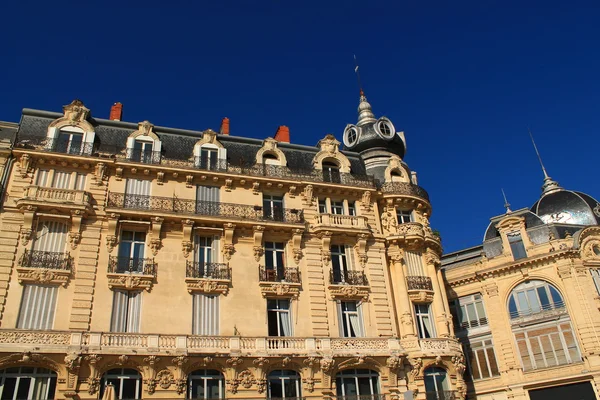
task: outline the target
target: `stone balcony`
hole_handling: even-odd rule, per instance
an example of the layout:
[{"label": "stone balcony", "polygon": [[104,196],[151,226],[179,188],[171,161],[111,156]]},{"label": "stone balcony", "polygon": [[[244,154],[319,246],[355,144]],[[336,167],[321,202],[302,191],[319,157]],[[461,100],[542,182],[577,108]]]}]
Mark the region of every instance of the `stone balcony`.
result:
[{"label": "stone balcony", "polygon": [[207,263],[186,261],[186,277],[185,281],[187,286],[188,292],[201,292],[209,294],[227,294],[231,283],[231,269],[226,263]]},{"label": "stone balcony", "polygon": [[40,331],[9,329],[0,329],[0,352],[5,351],[15,352],[28,351],[35,347],[37,352],[62,353],[79,348],[86,351],[108,354],[121,354],[135,350],[137,354],[207,353],[221,355],[237,354],[286,355],[306,356],[320,354],[335,356],[355,356],[360,353],[371,355],[386,355],[403,352],[400,341],[394,338],[327,338],[303,337],[256,337],[220,336],[169,335],[129,333],[80,332],[58,331]]},{"label": "stone balcony", "polygon": [[433,232],[430,227],[417,222],[408,222],[400,224],[396,226],[390,226],[386,233],[387,239],[396,241],[400,243],[405,243],[411,245],[429,245],[441,249],[441,240],[439,236]]},{"label": "stone balcony", "polygon": [[456,339],[450,338],[431,338],[423,339],[413,338],[411,339],[403,339],[401,343],[403,349],[410,353],[420,353],[423,357],[451,355],[454,355],[458,353],[462,353],[462,349],[460,344]]},{"label": "stone balcony", "polygon": [[43,207],[50,207],[55,209],[70,210],[76,209],[83,211],[91,208],[91,197],[89,193],[81,190],[60,189],[48,187],[32,186],[27,186],[24,190],[23,197],[17,199],[16,203],[17,207],[21,208],[26,206]]},{"label": "stone balcony", "polygon": [[422,303],[429,303],[433,301],[434,292],[431,278],[426,276],[407,276],[406,279],[408,295],[413,302]]},{"label": "stone balcony", "polygon": [[323,230],[335,231],[348,233],[350,232],[363,233],[368,233],[368,217],[334,214],[325,213],[327,214],[319,214],[315,215],[313,223],[311,225],[312,230],[316,232]]},{"label": "stone balcony", "polygon": [[73,259],[68,252],[58,252],[32,251],[26,250],[20,259],[16,268],[19,283],[44,284],[58,284],[66,286],[71,276],[72,270]]},{"label": "stone balcony", "polygon": [[157,270],[157,265],[152,258],[137,258],[110,256],[107,274],[108,280],[108,285],[110,289],[116,288],[129,290],[136,289],[142,289],[150,291],[156,278]]}]

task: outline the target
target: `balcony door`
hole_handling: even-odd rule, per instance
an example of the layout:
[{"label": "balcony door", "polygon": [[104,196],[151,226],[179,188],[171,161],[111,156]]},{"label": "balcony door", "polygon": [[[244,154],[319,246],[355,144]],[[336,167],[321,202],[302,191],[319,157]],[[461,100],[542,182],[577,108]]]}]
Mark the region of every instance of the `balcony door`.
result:
[{"label": "balcony door", "polygon": [[268,336],[291,336],[292,334],[291,328],[290,307],[290,299],[267,299],[268,325]]},{"label": "balcony door", "polygon": [[285,280],[285,267],[284,262],[285,256],[284,243],[272,242],[265,242],[265,268],[267,276],[266,277],[267,281]]},{"label": "balcony door", "polygon": [[83,133],[61,130],[59,133],[57,141],[56,150],[58,152],[70,154],[81,154],[83,145]]},{"label": "balcony door", "polygon": [[144,268],[143,269],[145,250],[146,232],[140,231],[123,230],[121,234],[118,255],[118,268],[117,272],[135,272],[142,273]]},{"label": "balcony door", "polygon": [[[68,229],[67,224],[57,221],[45,221],[38,221],[36,233],[33,244],[32,249],[34,253],[64,253]],[[56,268],[52,262],[50,262],[44,267]]]},{"label": "balcony door", "polygon": [[138,161],[144,163],[153,163],[154,157],[153,145],[153,141],[146,141],[137,139],[134,143],[133,152],[130,158],[134,161]]},{"label": "balcony door", "polygon": [[444,369],[436,367],[431,367],[426,369],[424,373],[425,377],[424,377],[426,392],[426,400],[446,400],[446,395],[449,391],[449,381],[447,377],[447,373]]},{"label": "balcony door", "polygon": [[351,246],[337,245],[331,245],[332,278],[333,279],[332,283],[352,284],[354,276],[351,276],[354,269],[354,258],[353,249]]},{"label": "balcony door", "polygon": [[150,209],[151,181],[149,180],[127,179],[125,193],[124,208],[139,209]]},{"label": "balcony door", "polygon": [[295,400],[301,398],[301,380],[298,372],[291,370],[275,370],[270,373],[268,377],[268,399],[279,399],[284,400],[291,399]]},{"label": "balcony door", "polygon": [[263,195],[263,217],[268,220],[283,221],[283,196]]},{"label": "balcony door", "polygon": [[196,192],[196,208],[195,213],[203,215],[215,215],[215,216],[220,214],[220,188],[216,186],[210,186],[198,185]]},{"label": "balcony door", "polygon": [[365,369],[352,369],[339,372],[336,377],[336,387],[338,399],[346,399],[350,400],[365,399],[377,399],[379,394],[379,375],[376,371]]}]

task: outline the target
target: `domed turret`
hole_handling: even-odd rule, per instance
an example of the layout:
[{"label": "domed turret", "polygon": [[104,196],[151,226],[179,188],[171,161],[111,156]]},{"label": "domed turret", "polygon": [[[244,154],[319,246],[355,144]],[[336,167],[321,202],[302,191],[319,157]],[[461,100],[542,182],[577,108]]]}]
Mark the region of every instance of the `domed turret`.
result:
[{"label": "domed turret", "polygon": [[596,225],[600,224],[600,205],[597,200],[584,193],[566,190],[559,186],[553,190],[544,192],[539,200],[531,207],[531,211],[538,215],[544,223],[560,223],[580,225]]},{"label": "domed turret", "polygon": [[358,120],[356,124],[348,124],[345,129],[343,135],[343,141],[345,149],[361,153],[363,159],[368,173],[373,175],[382,181],[384,180],[384,173],[388,161],[392,155],[396,155],[403,159],[406,149],[406,142],[403,132],[397,132],[393,124],[388,118],[384,117],[376,118],[368,101],[362,89],[360,92],[360,102],[358,108]]}]

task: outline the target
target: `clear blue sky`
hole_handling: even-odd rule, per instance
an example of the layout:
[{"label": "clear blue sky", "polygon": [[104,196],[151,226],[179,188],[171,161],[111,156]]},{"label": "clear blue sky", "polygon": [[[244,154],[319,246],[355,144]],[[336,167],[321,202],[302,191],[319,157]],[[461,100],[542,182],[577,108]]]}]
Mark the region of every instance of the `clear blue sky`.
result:
[{"label": "clear blue sky", "polygon": [[124,120],[135,122],[147,119],[158,125],[195,129],[218,128],[222,117],[229,116],[233,135],[263,138],[273,135],[278,125],[289,125],[293,142],[313,145],[328,132],[340,138],[345,124],[355,122],[358,93],[352,56],[357,53],[365,90],[377,116],[386,115],[406,134],[408,146],[406,161],[419,175],[419,183],[430,192],[434,209],[431,225],[441,231],[446,252],[480,244],[490,217],[503,213],[501,187],[505,190],[514,209],[531,206],[539,196],[543,178],[527,134],[527,125],[532,128],[549,173],[566,188],[581,190],[599,199],[597,154],[600,123],[600,2],[512,1],[338,1],[171,1],[74,2],[2,1],[0,120],[18,121],[22,107],[59,111],[74,98],[81,98],[96,117],[107,118],[112,102],[124,102]]}]

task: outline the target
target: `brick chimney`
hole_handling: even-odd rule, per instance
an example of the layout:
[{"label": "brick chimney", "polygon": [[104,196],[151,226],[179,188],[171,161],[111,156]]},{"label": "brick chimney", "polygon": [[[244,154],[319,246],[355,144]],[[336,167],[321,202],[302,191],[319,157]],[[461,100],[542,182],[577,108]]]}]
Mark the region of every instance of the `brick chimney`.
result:
[{"label": "brick chimney", "polygon": [[280,142],[289,143],[290,143],[290,135],[289,128],[286,126],[279,126],[275,135],[274,139]]},{"label": "brick chimney", "polygon": [[123,107],[122,103],[118,102],[114,103],[112,107],[111,107],[109,119],[112,120],[121,121],[122,117],[122,111]]},{"label": "brick chimney", "polygon": [[230,123],[229,118],[225,117],[222,120],[220,130],[220,134],[225,135],[229,135],[230,131]]}]

